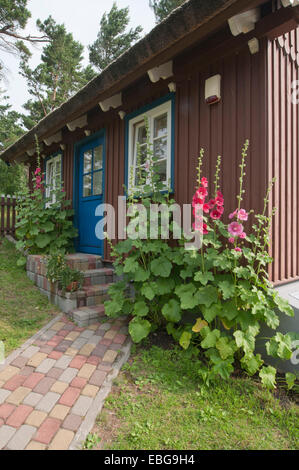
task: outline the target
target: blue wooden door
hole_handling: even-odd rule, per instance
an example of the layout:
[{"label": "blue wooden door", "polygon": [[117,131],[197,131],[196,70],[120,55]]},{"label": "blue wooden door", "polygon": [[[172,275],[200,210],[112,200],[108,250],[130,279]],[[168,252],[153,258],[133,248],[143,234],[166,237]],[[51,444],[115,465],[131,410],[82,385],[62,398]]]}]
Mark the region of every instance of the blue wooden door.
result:
[{"label": "blue wooden door", "polygon": [[96,215],[96,210],[98,206],[104,202],[104,185],[105,153],[104,136],[91,141],[81,147],[79,154],[79,187],[78,208],[79,244],[78,248],[80,252],[101,255],[103,256],[103,251],[104,245],[103,241],[96,236],[96,227],[101,218]]}]

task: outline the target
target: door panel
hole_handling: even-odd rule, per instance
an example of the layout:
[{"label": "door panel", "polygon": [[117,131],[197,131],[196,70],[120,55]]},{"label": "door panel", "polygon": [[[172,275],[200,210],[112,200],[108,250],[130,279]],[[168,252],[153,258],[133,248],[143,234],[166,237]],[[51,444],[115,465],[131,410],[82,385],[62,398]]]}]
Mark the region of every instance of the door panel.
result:
[{"label": "door panel", "polygon": [[79,251],[92,254],[103,255],[103,240],[99,240],[96,236],[95,230],[97,223],[102,219],[95,215],[97,207],[104,202],[104,180],[105,152],[104,137],[100,137],[80,147],[79,158],[79,194],[78,201]]}]

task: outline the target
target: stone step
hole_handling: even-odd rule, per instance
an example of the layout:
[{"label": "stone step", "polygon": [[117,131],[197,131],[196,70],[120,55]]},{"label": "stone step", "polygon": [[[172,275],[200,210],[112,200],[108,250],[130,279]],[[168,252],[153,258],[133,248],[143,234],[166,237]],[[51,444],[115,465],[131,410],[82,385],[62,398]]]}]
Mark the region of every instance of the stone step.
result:
[{"label": "stone step", "polygon": [[85,272],[89,270],[94,270],[103,268],[103,262],[101,256],[96,255],[92,255],[81,253],[75,253],[73,254],[67,255],[67,263],[71,268],[79,270],[83,272]]},{"label": "stone step", "polygon": [[103,284],[107,284],[111,283],[115,281],[114,270],[109,268],[100,268],[98,269],[94,269],[83,272],[84,278],[83,287],[87,287],[99,285]]},{"label": "stone step", "polygon": [[105,310],[104,305],[98,305],[96,306],[82,307],[75,309],[69,313],[70,318],[80,327],[85,327],[97,322],[102,319],[106,318],[105,315]]}]

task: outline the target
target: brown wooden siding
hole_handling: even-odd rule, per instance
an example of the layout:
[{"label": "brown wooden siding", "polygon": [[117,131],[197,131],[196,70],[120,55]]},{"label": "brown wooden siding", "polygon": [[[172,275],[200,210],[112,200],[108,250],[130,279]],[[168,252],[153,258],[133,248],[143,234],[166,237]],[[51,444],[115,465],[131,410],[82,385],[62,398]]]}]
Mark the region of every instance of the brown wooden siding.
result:
[{"label": "brown wooden siding", "polygon": [[272,207],[276,207],[278,211],[273,224],[271,254],[275,260],[271,270],[272,280],[276,283],[284,282],[299,277],[299,230],[298,195],[299,167],[298,163],[299,155],[299,106],[291,103],[291,86],[292,82],[299,79],[299,27],[297,29],[275,40],[268,43],[268,100],[269,104],[268,117],[268,146],[269,168],[269,179],[275,177],[277,181],[271,200]]}]

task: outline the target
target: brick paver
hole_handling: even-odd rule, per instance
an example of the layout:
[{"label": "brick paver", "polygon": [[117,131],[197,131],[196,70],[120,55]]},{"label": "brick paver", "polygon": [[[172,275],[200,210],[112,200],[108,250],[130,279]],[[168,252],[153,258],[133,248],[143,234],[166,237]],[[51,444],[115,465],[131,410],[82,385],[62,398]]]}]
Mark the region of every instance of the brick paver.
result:
[{"label": "brick paver", "polygon": [[[124,332],[127,324],[126,320],[110,320],[105,323],[96,323],[86,328],[78,328],[64,314],[59,320],[52,322],[38,335],[15,355],[4,366],[0,366],[0,449],[17,450],[64,450],[82,445],[82,429],[91,430],[98,411],[98,404],[102,399],[100,393],[103,383],[107,381],[122,348],[127,351],[125,344],[128,335],[119,332]],[[90,409],[93,417],[90,422]]]}]

